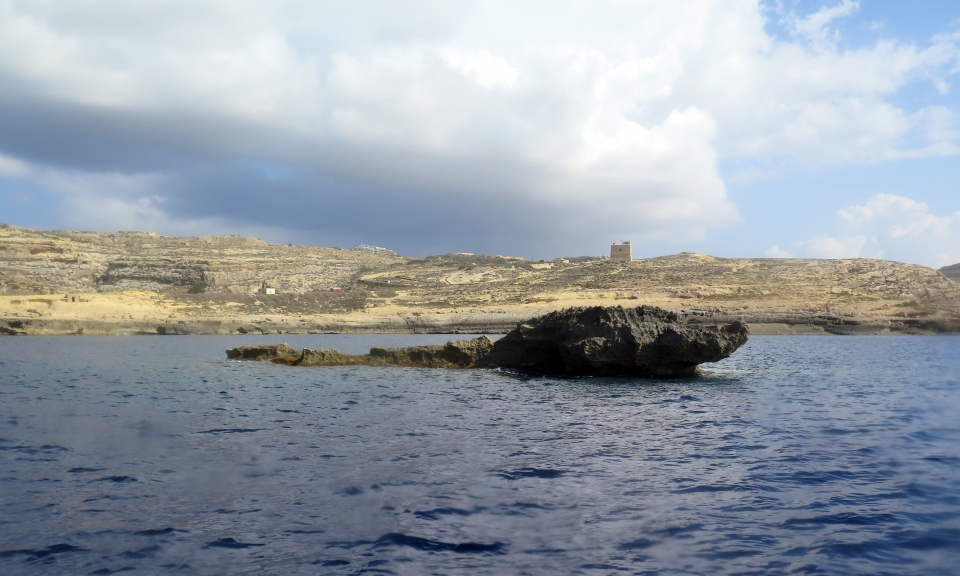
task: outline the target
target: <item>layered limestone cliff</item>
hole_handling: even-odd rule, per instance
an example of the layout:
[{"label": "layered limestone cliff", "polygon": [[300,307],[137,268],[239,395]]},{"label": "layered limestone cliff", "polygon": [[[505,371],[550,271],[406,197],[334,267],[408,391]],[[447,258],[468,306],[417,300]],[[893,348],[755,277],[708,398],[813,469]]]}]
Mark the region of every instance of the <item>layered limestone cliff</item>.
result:
[{"label": "layered limestone cliff", "polygon": [[385,266],[400,260],[395,256],[374,252],[269,244],[258,239],[234,236],[181,238],[136,232],[101,233],[64,231],[41,232],[4,225],[0,229],[0,294],[64,293],[73,292],[85,293],[124,290],[159,290],[203,284],[209,289],[241,294],[255,292],[265,282],[283,292],[318,291],[349,282],[361,271]]}]

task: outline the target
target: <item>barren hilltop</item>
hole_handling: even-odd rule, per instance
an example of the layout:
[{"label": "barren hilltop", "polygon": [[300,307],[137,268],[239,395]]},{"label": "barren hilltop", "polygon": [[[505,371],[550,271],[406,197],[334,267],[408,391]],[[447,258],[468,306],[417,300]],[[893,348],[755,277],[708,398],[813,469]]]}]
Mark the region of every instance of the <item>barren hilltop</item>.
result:
[{"label": "barren hilltop", "polygon": [[0,334],[112,334],[398,332],[494,333],[508,331],[519,321],[562,307],[593,305],[651,305],[689,311],[707,323],[743,319],[754,333],[912,333],[960,331],[960,285],[942,272],[921,266],[873,259],[730,259],[690,253],[624,262],[602,260],[537,262],[501,255],[446,254],[424,258],[405,258],[383,248],[362,246],[352,250],[272,244],[257,239],[235,236],[179,238],[139,232],[109,233],[31,230],[0,224]]}]

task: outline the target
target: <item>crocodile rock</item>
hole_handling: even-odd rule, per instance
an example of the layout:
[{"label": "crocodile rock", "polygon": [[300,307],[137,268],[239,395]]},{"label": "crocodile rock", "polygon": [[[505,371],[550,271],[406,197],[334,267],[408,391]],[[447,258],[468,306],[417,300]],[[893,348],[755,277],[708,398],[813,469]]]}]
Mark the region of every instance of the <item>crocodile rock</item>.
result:
[{"label": "crocodile rock", "polygon": [[709,325],[689,315],[647,306],[633,308],[599,307],[565,309],[523,322],[496,343],[484,336],[470,340],[454,340],[444,345],[420,346],[397,348],[372,348],[367,355],[344,354],[335,350],[295,350],[284,344],[234,348],[226,352],[230,358],[272,361],[299,366],[384,365],[442,368],[504,368],[526,373],[565,376],[629,376],[674,377],[696,374],[701,363],[718,361],[729,356],[748,340],[748,327],[738,320],[722,325]]}]

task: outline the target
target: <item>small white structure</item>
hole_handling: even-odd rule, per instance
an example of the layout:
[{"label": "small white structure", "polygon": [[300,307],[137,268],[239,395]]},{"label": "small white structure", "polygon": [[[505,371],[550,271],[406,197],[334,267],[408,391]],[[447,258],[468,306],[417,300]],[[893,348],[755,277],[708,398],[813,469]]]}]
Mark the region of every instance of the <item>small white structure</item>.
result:
[{"label": "small white structure", "polygon": [[632,255],[632,248],[629,241],[623,241],[619,244],[612,242],[610,256],[610,261],[617,262],[630,262],[633,260]]},{"label": "small white structure", "polygon": [[395,256],[397,255],[395,251],[382,247],[381,247],[362,244],[357,246],[352,249],[354,251],[361,251],[370,252],[379,255],[384,255]]},{"label": "small white structure", "polygon": [[272,287],[268,287],[265,280],[259,291],[260,294],[267,295],[276,295],[276,289]]}]

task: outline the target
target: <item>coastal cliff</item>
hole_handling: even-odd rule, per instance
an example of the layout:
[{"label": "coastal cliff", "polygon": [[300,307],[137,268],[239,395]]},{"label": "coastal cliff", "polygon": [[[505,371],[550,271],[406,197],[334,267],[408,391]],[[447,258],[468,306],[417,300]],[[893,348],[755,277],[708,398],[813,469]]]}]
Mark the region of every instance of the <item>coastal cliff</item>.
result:
[{"label": "coastal cliff", "polygon": [[[354,332],[427,333],[505,333],[526,319],[573,306],[650,305],[683,312],[706,323],[746,321],[754,334],[852,334],[960,332],[960,284],[940,271],[921,266],[873,259],[729,259],[689,253],[625,262],[602,260],[537,262],[501,255],[452,254],[410,259],[386,250],[361,246],[353,250],[269,244],[258,239],[232,236],[180,238],[143,233],[42,232],[0,225],[0,334],[245,334]],[[265,283],[275,294],[257,293]]]}]

